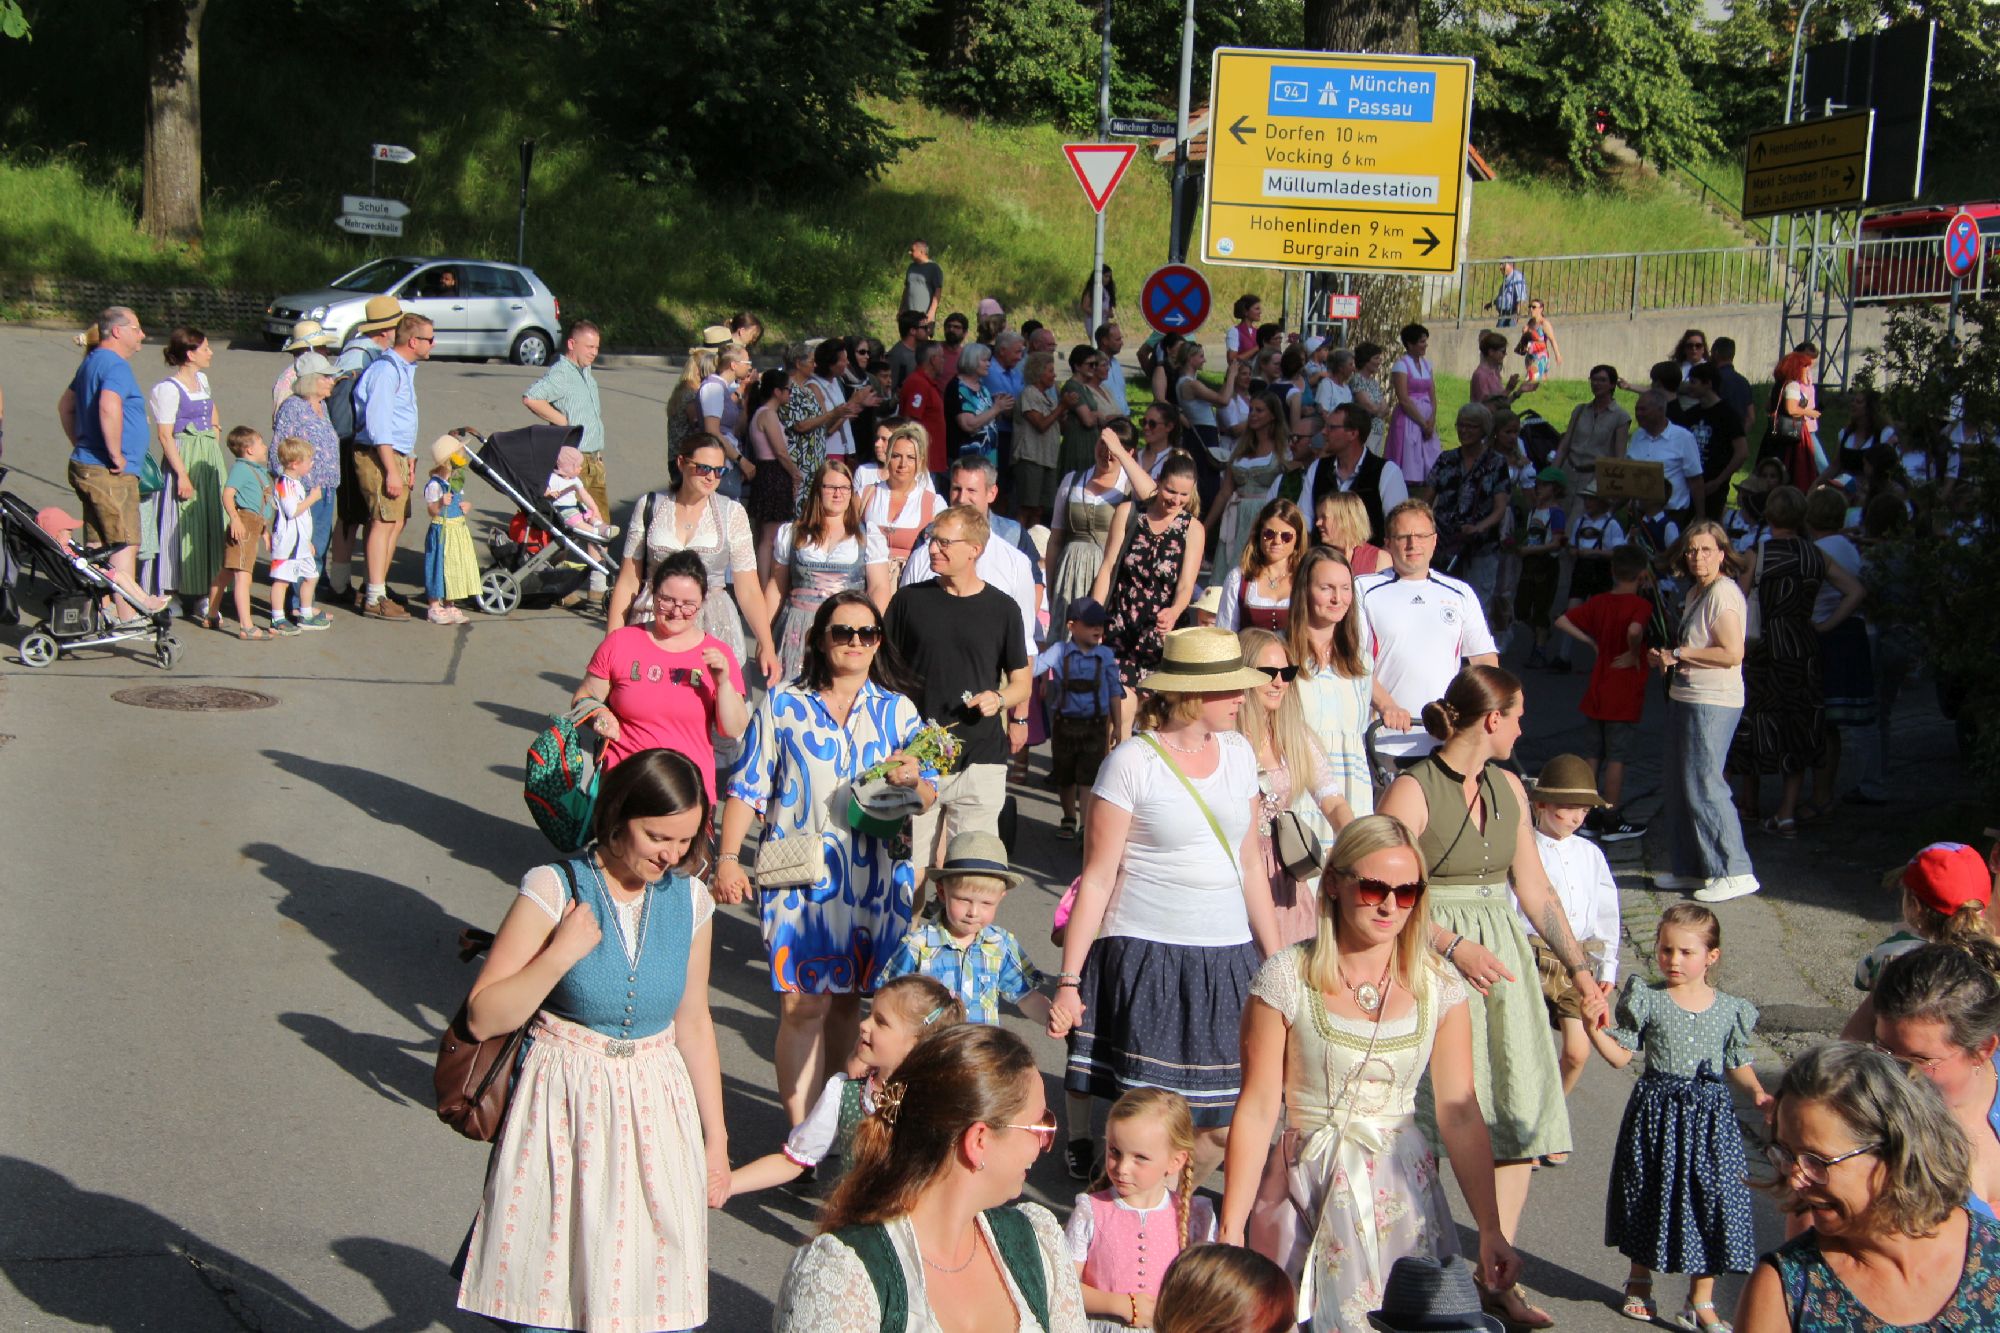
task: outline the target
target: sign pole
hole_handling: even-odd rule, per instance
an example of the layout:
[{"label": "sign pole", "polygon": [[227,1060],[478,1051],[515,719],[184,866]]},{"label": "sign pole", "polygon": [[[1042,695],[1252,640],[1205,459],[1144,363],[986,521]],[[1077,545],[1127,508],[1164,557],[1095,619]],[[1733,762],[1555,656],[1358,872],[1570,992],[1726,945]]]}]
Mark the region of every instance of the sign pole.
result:
[{"label": "sign pole", "polygon": [[[1090,282],[1092,294],[1090,327],[1086,331],[1085,341],[1095,344],[1097,330],[1104,322],[1103,272],[1106,234],[1104,209],[1098,208],[1095,217],[1093,273]],[[1111,18],[1112,14],[1111,0],[1103,0],[1100,64],[1100,141],[1108,141],[1110,137]]]},{"label": "sign pole", "polygon": [[1169,264],[1185,263],[1190,225],[1185,195],[1185,183],[1188,173],[1189,118],[1195,30],[1194,21],[1194,0],[1186,0],[1183,25],[1177,127],[1171,208]]},{"label": "sign pole", "polygon": [[517,233],[517,264],[525,266],[525,231],[528,203],[528,192],[531,168],[535,150],[535,140],[523,139],[520,145],[520,159],[521,171]]}]

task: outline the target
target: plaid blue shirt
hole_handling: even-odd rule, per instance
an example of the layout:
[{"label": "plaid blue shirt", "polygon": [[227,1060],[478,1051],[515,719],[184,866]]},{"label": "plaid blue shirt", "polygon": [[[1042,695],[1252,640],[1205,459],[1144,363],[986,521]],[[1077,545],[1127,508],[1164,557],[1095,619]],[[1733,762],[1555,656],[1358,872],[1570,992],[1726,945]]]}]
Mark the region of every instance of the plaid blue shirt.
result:
[{"label": "plaid blue shirt", "polygon": [[939,981],[963,1001],[969,1022],[997,1025],[1001,999],[1013,1002],[1043,986],[1044,976],[1023,954],[1014,934],[996,925],[985,926],[969,946],[958,946],[939,922],[929,921],[907,932],[880,974],[877,985],[913,972]]}]

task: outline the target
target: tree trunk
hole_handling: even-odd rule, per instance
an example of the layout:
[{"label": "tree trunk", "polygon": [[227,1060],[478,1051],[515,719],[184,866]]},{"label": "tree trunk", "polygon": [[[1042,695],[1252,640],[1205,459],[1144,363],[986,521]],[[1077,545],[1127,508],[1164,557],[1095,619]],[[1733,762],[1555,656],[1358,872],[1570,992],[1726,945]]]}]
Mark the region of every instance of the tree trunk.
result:
[{"label": "tree trunk", "polygon": [[146,0],[141,14],[147,67],[147,82],[142,229],[157,239],[191,242],[201,237],[201,129],[199,67],[200,30],[208,0]]},{"label": "tree trunk", "polygon": [[[1337,52],[1417,54],[1420,50],[1417,0],[1306,0],[1304,12],[1304,47]],[[1352,289],[1360,298],[1360,316],[1349,332],[1354,342],[1374,341],[1389,349],[1392,360],[1400,347],[1399,330],[1417,318],[1421,288],[1417,281],[1399,275],[1352,274]]]}]

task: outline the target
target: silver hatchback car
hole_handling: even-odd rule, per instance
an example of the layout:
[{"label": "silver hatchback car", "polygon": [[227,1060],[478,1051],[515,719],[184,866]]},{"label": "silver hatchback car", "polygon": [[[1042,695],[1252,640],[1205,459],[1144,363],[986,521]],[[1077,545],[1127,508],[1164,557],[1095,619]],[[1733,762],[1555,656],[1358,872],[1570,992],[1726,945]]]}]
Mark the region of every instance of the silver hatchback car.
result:
[{"label": "silver hatchback car", "polygon": [[397,297],[405,310],[429,316],[435,326],[434,356],[477,359],[503,357],[521,365],[545,365],[554,357],[561,320],[559,300],[531,269],[510,264],[463,259],[399,256],[373,260],[319,289],[279,296],[268,306],[262,332],[272,347],[282,346],[299,319],[315,319],[345,342],[370,296],[387,294]]}]

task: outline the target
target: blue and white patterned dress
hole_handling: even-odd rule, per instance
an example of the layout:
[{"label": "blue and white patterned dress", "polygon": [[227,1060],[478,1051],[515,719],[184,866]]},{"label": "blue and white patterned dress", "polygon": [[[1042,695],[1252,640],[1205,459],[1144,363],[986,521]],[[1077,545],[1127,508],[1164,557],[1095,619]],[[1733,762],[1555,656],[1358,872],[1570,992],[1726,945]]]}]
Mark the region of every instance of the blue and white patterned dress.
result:
[{"label": "blue and white patterned dress", "polygon": [[[871,682],[860,690],[844,726],[837,722],[817,692],[791,683],[769,691],[753,714],[743,741],[745,760],[729,783],[727,795],[744,801],[765,818],[765,838],[807,835],[817,823],[825,864],[813,885],[761,893],[761,914],[774,990],[818,994],[872,992],[880,971],[909,927],[915,872],[907,856],[896,857],[888,841],[847,827],[849,785],[860,773],[911,742],[923,725],[916,704]],[[926,767],[924,780],[934,783],[938,775]]]}]

